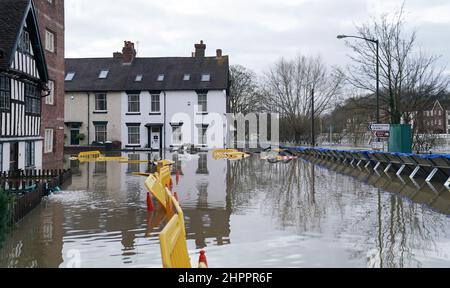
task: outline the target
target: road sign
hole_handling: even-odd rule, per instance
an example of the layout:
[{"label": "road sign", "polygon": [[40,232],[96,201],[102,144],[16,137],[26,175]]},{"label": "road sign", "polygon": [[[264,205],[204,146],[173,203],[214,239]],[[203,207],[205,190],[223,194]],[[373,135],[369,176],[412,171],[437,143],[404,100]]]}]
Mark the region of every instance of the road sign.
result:
[{"label": "road sign", "polygon": [[390,132],[382,131],[374,131],[374,136],[378,138],[389,138],[390,136]]},{"label": "road sign", "polygon": [[372,142],[372,150],[377,151],[384,151],[384,142]]},{"label": "road sign", "polygon": [[390,130],[390,124],[371,124],[369,129],[371,130],[369,131],[376,132],[376,131],[389,132]]}]

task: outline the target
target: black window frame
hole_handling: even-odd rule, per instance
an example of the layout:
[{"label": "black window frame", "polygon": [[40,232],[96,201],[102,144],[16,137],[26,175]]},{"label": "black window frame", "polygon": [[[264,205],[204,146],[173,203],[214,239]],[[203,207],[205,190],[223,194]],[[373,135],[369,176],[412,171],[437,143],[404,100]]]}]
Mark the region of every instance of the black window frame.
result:
[{"label": "black window frame", "polygon": [[36,163],[36,149],[35,151],[36,145],[35,147],[35,142],[31,141],[27,142],[25,142],[25,167],[27,168],[31,168],[35,167]]},{"label": "black window frame", "polygon": [[[161,95],[159,94],[151,94],[151,106],[150,104],[151,113],[161,113]],[[157,106],[158,109],[153,109],[155,108],[154,105],[158,105]],[[154,97],[155,98],[157,97],[158,100],[156,101],[154,101]]]},{"label": "black window frame", "polygon": [[31,43],[30,34],[29,32],[25,27],[20,34],[19,42],[17,48],[18,51],[25,54],[30,55],[31,55]]},{"label": "black window frame", "polygon": [[40,116],[41,114],[41,97],[39,88],[33,84],[27,83],[25,83],[25,112],[27,115]]},{"label": "black window frame", "polygon": [[11,80],[8,76],[4,75],[0,75],[0,111],[5,112],[9,112],[11,109]]},{"label": "black window frame", "polygon": [[[140,93],[127,93],[127,97],[128,113],[139,113],[141,112],[140,97]],[[131,104],[138,105],[135,107],[133,105],[133,108],[136,108],[137,111],[132,111],[132,105]],[[134,97],[137,97],[137,102],[136,100],[132,101],[130,99]]]}]

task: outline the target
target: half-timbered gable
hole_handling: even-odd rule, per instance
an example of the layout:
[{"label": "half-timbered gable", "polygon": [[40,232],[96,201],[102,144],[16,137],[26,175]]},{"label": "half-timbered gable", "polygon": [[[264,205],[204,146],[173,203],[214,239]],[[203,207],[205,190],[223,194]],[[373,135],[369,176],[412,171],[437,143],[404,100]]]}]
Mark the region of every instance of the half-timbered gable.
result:
[{"label": "half-timbered gable", "polygon": [[[34,5],[32,0],[0,0],[0,48],[2,52],[0,58],[0,143],[7,143],[9,147],[16,146],[11,152],[8,159],[10,163],[15,162],[10,159],[17,158],[18,165],[11,165],[15,170],[31,166],[20,162],[25,160],[20,158],[25,147],[31,147],[42,146],[40,134],[41,116],[41,99],[46,96],[48,75],[43,48],[41,42]],[[5,147],[0,147],[3,151],[2,155],[7,154]],[[34,165],[36,161],[27,160],[28,164]]]}]

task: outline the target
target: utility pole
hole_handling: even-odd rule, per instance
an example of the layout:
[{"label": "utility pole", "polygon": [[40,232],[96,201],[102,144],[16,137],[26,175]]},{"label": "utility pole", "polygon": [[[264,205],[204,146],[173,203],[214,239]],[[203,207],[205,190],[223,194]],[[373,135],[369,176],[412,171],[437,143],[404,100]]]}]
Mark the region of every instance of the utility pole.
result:
[{"label": "utility pole", "polygon": [[315,102],[315,97],[314,93],[315,95],[314,87],[311,92],[311,113],[311,130],[312,142],[311,140],[312,147],[315,147],[316,142],[315,141]]}]

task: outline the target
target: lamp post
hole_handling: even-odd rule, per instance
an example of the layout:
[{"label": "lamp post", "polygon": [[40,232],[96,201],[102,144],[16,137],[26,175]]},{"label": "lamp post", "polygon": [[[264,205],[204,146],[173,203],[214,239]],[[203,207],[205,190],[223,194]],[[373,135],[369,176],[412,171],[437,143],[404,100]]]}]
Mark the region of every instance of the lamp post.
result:
[{"label": "lamp post", "polygon": [[377,124],[380,124],[380,93],[379,88],[380,78],[379,73],[380,75],[379,67],[380,69],[379,49],[379,40],[370,39],[362,37],[357,36],[339,35],[338,34],[337,39],[354,38],[363,40],[377,44],[376,45],[376,93],[377,117]]}]

